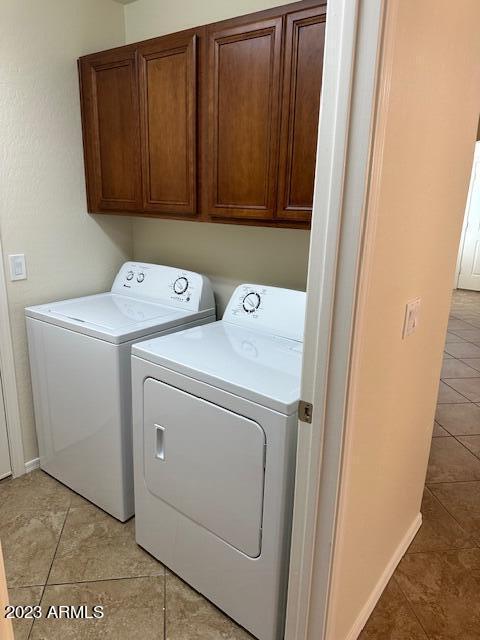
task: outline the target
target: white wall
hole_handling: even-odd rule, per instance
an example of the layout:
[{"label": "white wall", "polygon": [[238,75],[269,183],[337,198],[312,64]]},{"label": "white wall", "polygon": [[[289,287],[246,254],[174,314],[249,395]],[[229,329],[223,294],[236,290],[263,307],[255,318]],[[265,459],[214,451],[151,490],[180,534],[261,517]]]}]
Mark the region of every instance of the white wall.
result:
[{"label": "white wall", "polygon": [[28,280],[8,284],[8,291],[25,455],[27,461],[37,456],[23,310],[26,305],[95,292],[109,287],[114,273],[121,262],[130,257],[132,246],[130,219],[88,215],[86,209],[78,83],[76,60],[78,56],[125,43],[123,6],[110,0],[2,0],[0,10],[0,126],[2,134],[0,149],[0,230],[4,253],[26,253]]},{"label": "white wall", "polygon": [[[308,257],[309,231],[290,230],[207,223],[193,223],[180,221],[150,220],[139,218],[133,222],[134,248],[134,258],[181,266],[207,274],[211,277],[216,294],[218,310],[221,314],[232,291],[239,282],[255,282],[305,290]],[[126,38],[128,43],[280,5],[286,2],[275,0],[212,0],[208,2],[195,0],[139,0],[125,6]]]}]

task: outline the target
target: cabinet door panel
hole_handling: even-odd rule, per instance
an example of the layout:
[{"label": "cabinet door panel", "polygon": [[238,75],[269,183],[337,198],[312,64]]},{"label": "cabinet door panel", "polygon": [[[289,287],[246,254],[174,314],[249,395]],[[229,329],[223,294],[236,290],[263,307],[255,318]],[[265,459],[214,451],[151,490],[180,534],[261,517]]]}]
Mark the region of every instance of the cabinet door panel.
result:
[{"label": "cabinet door panel", "polygon": [[326,7],[306,10],[287,15],[286,20],[286,35],[279,163],[279,180],[277,217],[287,219],[310,220],[313,198],[317,139],[325,34]]},{"label": "cabinet door panel", "polygon": [[209,39],[209,65],[208,144],[209,186],[208,213],[213,216],[240,218],[272,218],[275,209],[276,191],[276,160],[278,145],[279,92],[282,19],[276,18],[211,33]]},{"label": "cabinet door panel", "polygon": [[144,209],[163,212],[193,214],[196,210],[196,35],[166,37],[139,49],[142,150],[143,184]]},{"label": "cabinet door panel", "polygon": [[117,211],[137,211],[141,206],[141,182],[138,98],[136,65],[134,52],[120,52],[116,54],[108,53],[91,61],[84,61],[80,64],[82,95],[82,111],[84,122],[84,140],[88,198],[90,211],[112,210]]}]

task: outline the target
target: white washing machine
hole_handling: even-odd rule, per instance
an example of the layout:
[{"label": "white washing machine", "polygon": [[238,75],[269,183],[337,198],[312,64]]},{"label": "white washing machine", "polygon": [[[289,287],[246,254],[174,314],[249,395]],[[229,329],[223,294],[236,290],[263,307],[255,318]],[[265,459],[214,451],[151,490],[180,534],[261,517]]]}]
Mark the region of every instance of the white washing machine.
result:
[{"label": "white washing machine", "polygon": [[128,262],[120,268],[110,292],[26,308],[26,317],[36,424],[41,468],[121,521],[128,519],[134,512],[132,440],[130,352],[132,343],[149,337],[162,335],[215,320],[215,307],[211,284],[202,275],[165,266]]},{"label": "white washing machine", "polygon": [[293,497],[297,426],[304,324],[305,296],[303,292],[246,284],[236,289],[221,321],[137,344],[132,348],[132,363],[136,536],[138,543],[253,634],[262,640],[279,640],[283,635]]}]

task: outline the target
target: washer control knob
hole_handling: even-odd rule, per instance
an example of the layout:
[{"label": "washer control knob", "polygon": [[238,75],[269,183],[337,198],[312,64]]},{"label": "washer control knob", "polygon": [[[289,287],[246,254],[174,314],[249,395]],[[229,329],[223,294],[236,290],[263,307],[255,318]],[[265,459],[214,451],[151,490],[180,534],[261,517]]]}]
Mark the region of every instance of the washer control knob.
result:
[{"label": "washer control knob", "polygon": [[174,291],[177,295],[181,295],[187,291],[189,284],[188,279],[185,277],[180,277],[175,280],[175,281],[173,285],[173,289]]},{"label": "washer control knob", "polygon": [[127,281],[131,281],[132,280],[134,276],[134,272],[130,270],[130,271],[127,272],[126,279]]},{"label": "washer control knob", "polygon": [[243,308],[245,312],[250,313],[254,313],[259,307],[261,302],[261,298],[259,294],[255,292],[250,292],[244,297],[243,302]]},{"label": "washer control knob", "polygon": [[142,272],[140,272],[137,277],[137,281],[138,283],[142,283],[143,282],[145,278],[145,274]]}]

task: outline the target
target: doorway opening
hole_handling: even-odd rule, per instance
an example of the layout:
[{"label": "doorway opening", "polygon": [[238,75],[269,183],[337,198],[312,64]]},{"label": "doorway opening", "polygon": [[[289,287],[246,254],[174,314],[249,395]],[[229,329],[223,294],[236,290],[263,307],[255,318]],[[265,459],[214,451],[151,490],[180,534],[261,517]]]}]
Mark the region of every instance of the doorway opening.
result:
[{"label": "doorway opening", "polygon": [[[471,176],[459,251],[455,281],[455,288],[463,290],[480,292],[480,139],[480,124],[476,142]],[[469,299],[475,301],[475,295]]]}]

